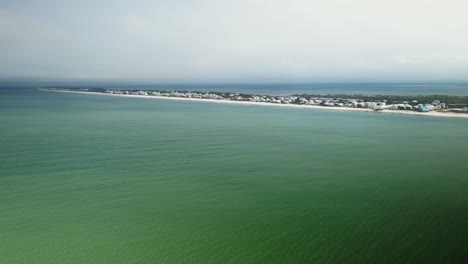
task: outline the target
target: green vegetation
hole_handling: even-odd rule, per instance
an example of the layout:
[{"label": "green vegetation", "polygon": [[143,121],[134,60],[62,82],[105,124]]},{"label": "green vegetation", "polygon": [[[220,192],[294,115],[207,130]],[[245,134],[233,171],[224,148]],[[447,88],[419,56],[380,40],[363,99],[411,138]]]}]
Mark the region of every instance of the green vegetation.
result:
[{"label": "green vegetation", "polygon": [[360,94],[356,95],[338,94],[334,95],[330,94],[326,95],[300,94],[299,96],[303,97],[307,99],[314,98],[331,98],[352,99],[356,99],[364,101],[385,101],[388,103],[398,103],[404,101],[408,101],[409,104],[417,104],[412,102],[416,100],[418,104],[429,104],[436,100],[438,100],[452,106],[458,106],[463,107],[468,105],[468,96],[437,95],[425,95],[411,96],[389,95],[362,95]]},{"label": "green vegetation", "polygon": [[103,88],[91,88],[87,90],[90,92],[94,92],[105,93],[107,89]]}]

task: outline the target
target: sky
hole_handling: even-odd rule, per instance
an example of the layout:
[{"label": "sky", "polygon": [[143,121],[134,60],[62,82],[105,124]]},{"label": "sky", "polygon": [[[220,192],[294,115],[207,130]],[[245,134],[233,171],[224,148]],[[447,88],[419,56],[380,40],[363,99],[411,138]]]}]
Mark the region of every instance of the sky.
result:
[{"label": "sky", "polygon": [[462,0],[210,0],[123,1],[117,0],[81,1],[55,0],[0,0],[0,78],[58,78],[144,80],[159,82],[335,82],[362,81],[468,81],[468,0]]}]

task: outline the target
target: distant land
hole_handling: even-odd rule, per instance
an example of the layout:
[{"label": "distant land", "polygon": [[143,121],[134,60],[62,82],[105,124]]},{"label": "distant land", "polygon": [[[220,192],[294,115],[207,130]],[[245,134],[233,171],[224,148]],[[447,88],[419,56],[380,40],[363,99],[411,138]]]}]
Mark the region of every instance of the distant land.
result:
[{"label": "distant land", "polygon": [[60,79],[21,79],[0,79],[0,88],[21,88],[48,87],[79,88],[133,89],[150,90],[169,90],[192,91],[233,92],[239,93],[252,94],[286,95],[297,94],[341,94],[354,95],[358,94],[363,95],[431,95],[435,94],[444,95],[449,95],[468,96],[468,81],[412,82],[342,82],[317,83],[311,82],[283,83],[159,83],[148,81],[116,80]]},{"label": "distant land", "polygon": [[38,88],[43,91],[64,92],[90,94],[144,98],[149,98],[183,100],[190,100],[212,102],[263,105],[315,108],[323,108],[337,110],[372,111],[393,112],[393,113],[440,116],[449,117],[468,117],[468,96],[428,95],[413,96],[379,95],[348,95],[344,94],[336,95],[302,94],[296,94],[284,96],[280,96],[260,94],[250,94],[231,92],[187,91],[175,90],[152,90],[130,89],[83,88]]}]

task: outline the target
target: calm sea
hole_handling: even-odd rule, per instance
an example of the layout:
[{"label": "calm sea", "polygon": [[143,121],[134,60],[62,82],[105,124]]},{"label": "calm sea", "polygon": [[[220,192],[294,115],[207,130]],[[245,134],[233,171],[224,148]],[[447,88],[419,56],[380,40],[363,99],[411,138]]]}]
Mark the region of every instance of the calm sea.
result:
[{"label": "calm sea", "polygon": [[405,83],[400,84],[396,83],[327,83],[323,84],[317,83],[305,83],[303,84],[197,84],[179,85],[181,84],[161,85],[122,86],[122,88],[149,89],[164,89],[198,91],[220,91],[244,93],[251,94],[285,95],[298,94],[317,94],[324,95],[328,94],[375,95],[432,95],[436,94],[443,95],[455,95],[468,96],[468,83],[415,83],[411,84]]},{"label": "calm sea", "polygon": [[461,119],[370,113],[232,105],[46,92],[24,89],[2,89],[0,93],[0,264],[45,263],[304,263],[468,263],[468,121]]},{"label": "calm sea", "polygon": [[[443,95],[451,95],[468,96],[468,83],[464,82],[454,83],[322,83],[274,84],[162,84],[140,85],[119,83],[113,84],[105,84],[87,82],[71,84],[70,83],[48,82],[38,82],[36,83],[25,83],[24,86],[28,91],[32,87],[100,87],[122,89],[175,90],[198,91],[213,91],[232,92],[252,94],[284,95],[299,94],[316,94],[325,95],[329,94],[372,95],[432,95],[436,94]],[[19,87],[12,88],[8,83],[0,81],[0,90],[15,89],[17,92]]]}]

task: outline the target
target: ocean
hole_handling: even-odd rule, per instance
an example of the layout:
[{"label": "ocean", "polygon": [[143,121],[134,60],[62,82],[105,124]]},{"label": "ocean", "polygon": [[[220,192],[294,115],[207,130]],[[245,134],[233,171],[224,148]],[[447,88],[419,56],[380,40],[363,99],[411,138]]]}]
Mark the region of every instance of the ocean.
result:
[{"label": "ocean", "polygon": [[251,94],[264,94],[277,96],[281,95],[304,94],[312,94],[321,95],[334,94],[363,95],[432,95],[436,94],[441,95],[449,95],[468,96],[468,83],[459,82],[461,83],[304,83],[292,84],[288,83],[282,84],[188,84],[184,85],[180,84],[168,84],[132,86],[131,85],[113,86],[117,88],[154,89],[184,90],[193,91],[214,91],[233,92]]},{"label": "ocean", "polygon": [[[159,84],[114,83],[84,82],[73,83],[67,82],[45,82],[37,82],[23,83],[23,89],[29,90],[33,87],[99,87],[121,89],[173,90],[198,91],[231,92],[253,94],[272,95],[276,96],[298,94],[317,94],[321,95],[334,94],[363,95],[435,95],[468,96],[468,83],[464,82],[442,83],[294,83],[276,83],[270,84],[266,83],[248,84]],[[13,89],[18,91],[20,87],[13,87],[10,83],[4,82],[0,82],[0,90],[9,90]]]},{"label": "ocean", "polygon": [[14,88],[0,90],[0,264],[25,263],[277,263],[468,263],[468,123],[465,119],[373,113],[251,106],[60,93]]}]

